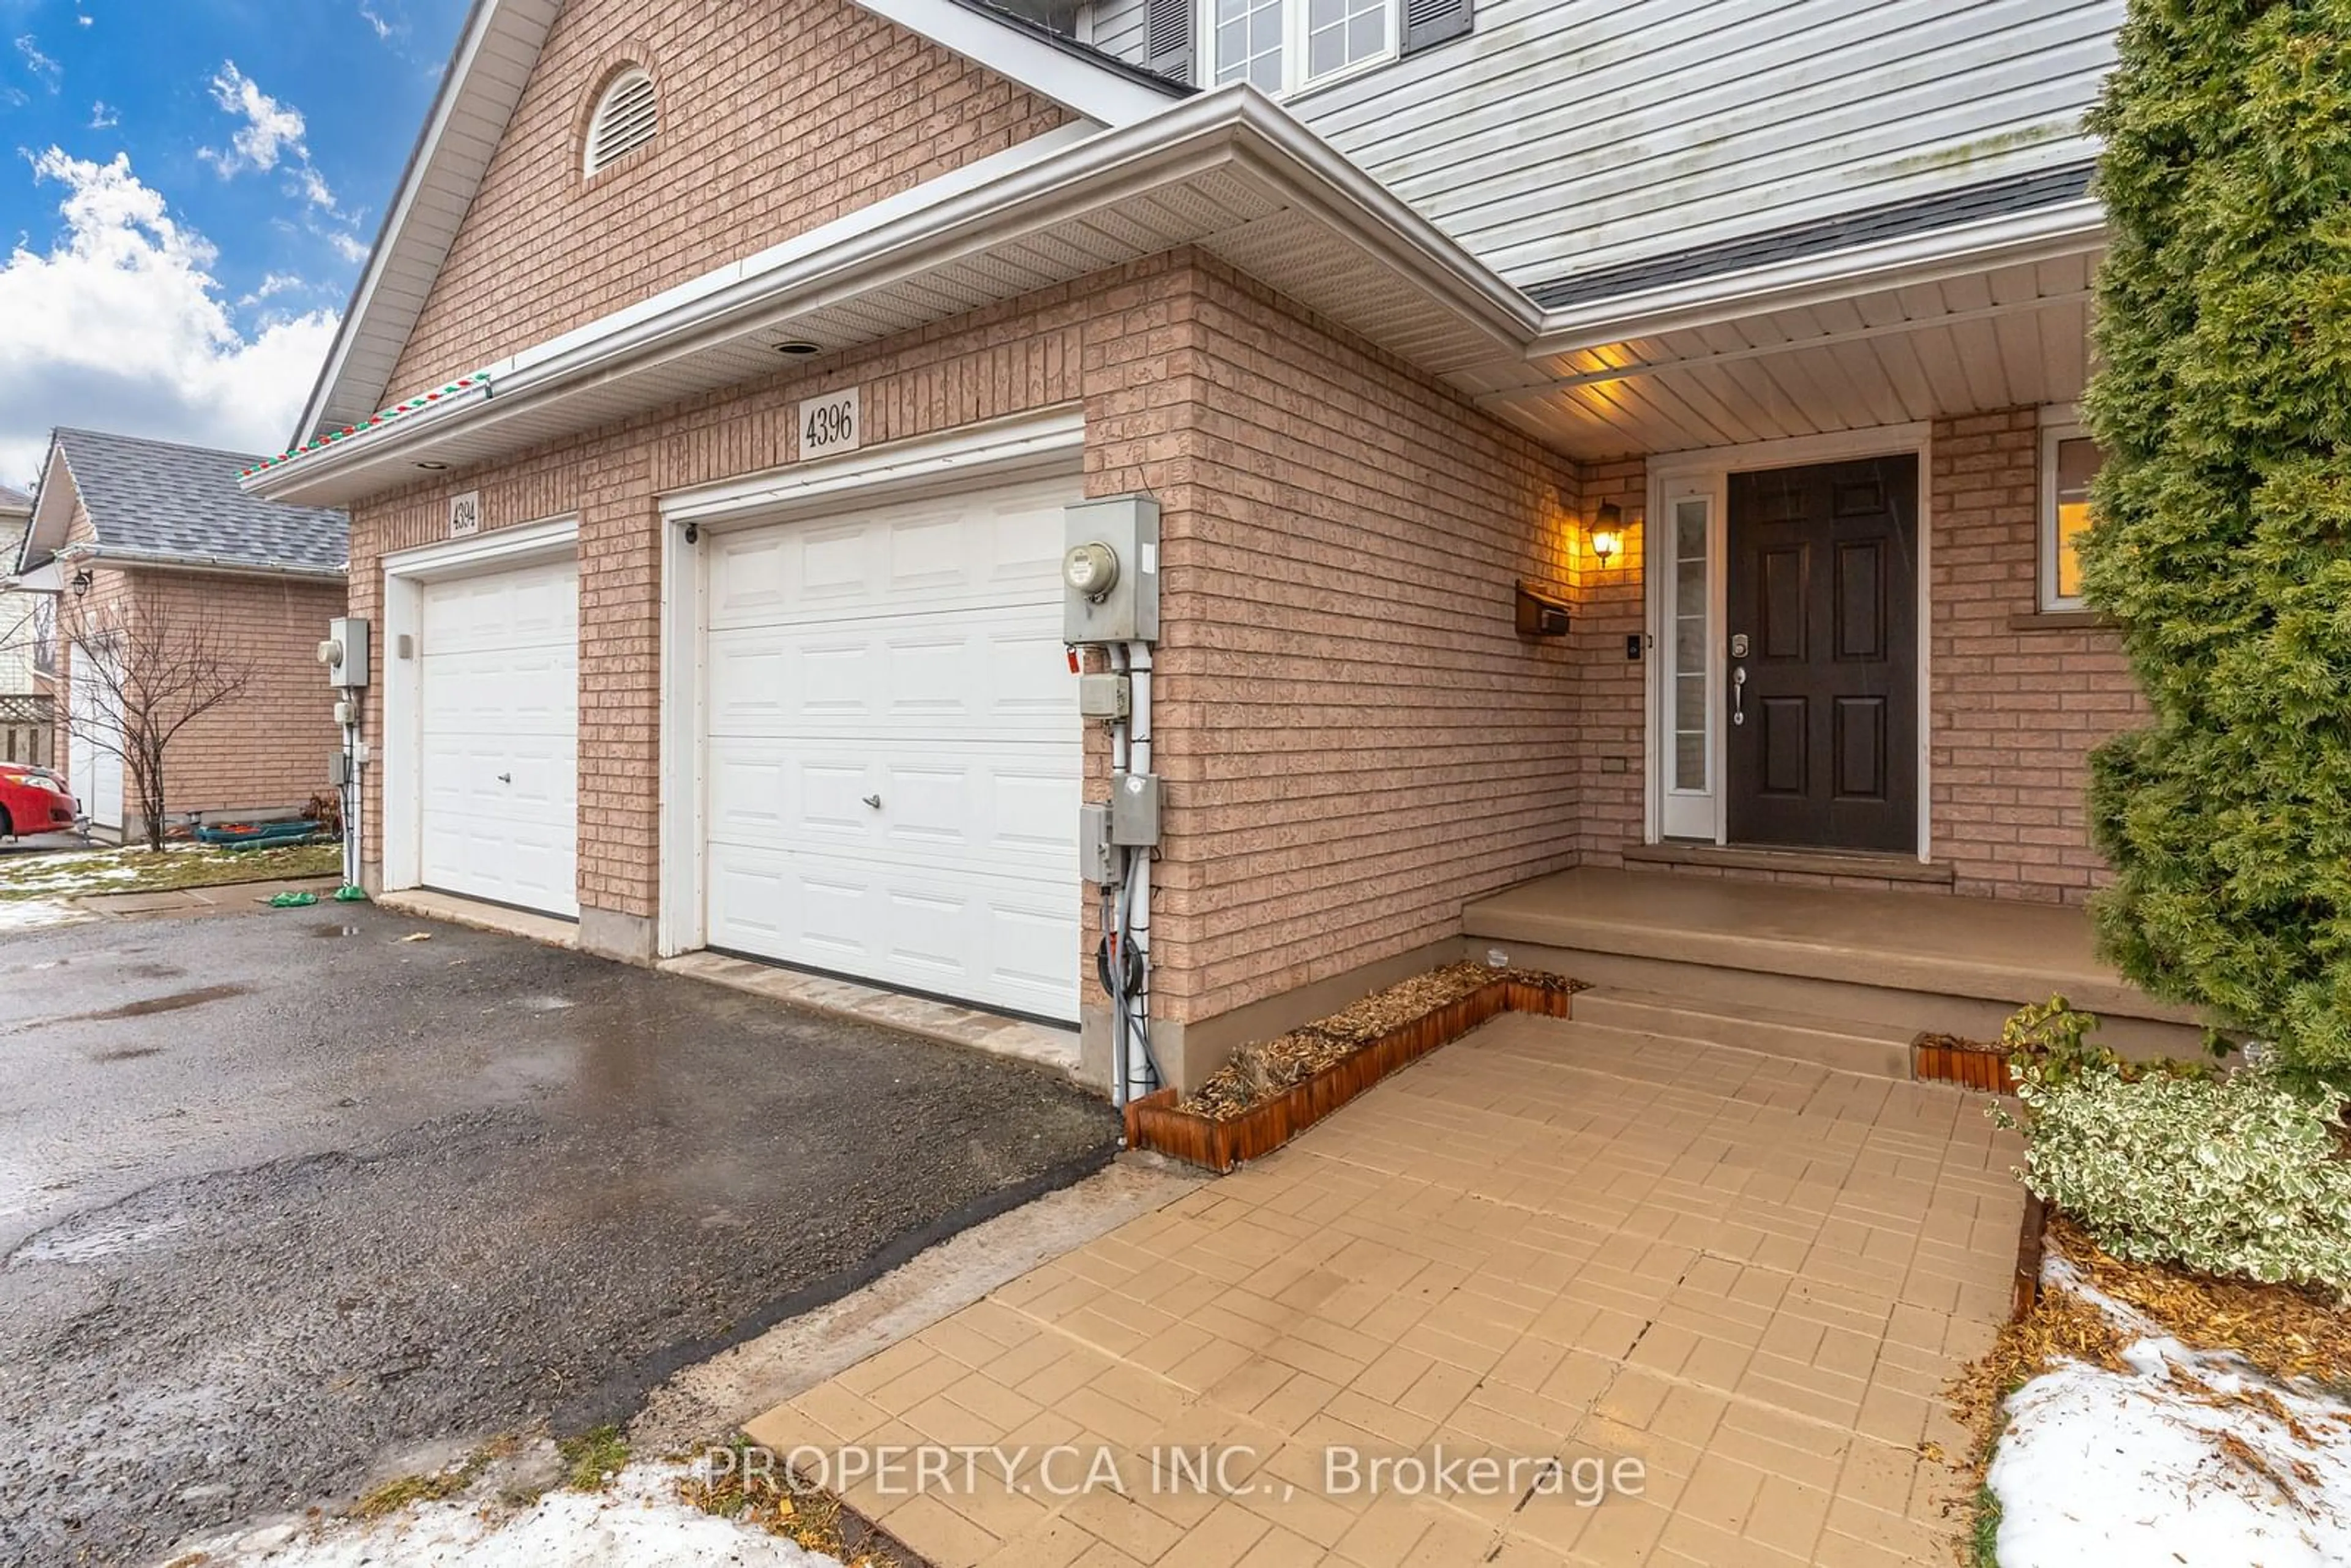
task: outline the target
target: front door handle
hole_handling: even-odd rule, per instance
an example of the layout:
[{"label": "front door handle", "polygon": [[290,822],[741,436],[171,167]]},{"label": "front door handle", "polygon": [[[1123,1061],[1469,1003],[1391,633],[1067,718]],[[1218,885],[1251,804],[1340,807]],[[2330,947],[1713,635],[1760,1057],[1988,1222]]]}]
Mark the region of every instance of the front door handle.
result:
[{"label": "front door handle", "polygon": [[1742,665],[1735,666],[1732,674],[1733,716],[1732,720],[1734,726],[1743,726],[1743,688],[1747,681],[1747,673]]},{"label": "front door handle", "polygon": [[863,803],[875,810],[881,809],[883,802],[878,793],[863,797]]},{"label": "front door handle", "polygon": [[513,776],[509,773],[503,773],[497,776],[497,780],[503,784],[511,785]]}]

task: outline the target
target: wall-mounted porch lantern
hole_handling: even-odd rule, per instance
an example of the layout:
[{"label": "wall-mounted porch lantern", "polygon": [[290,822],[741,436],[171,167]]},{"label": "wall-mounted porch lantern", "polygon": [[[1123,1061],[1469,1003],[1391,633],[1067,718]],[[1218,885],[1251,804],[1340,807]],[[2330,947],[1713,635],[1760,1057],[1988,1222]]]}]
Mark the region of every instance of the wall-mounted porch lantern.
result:
[{"label": "wall-mounted porch lantern", "polygon": [[1623,547],[1623,527],[1621,507],[1613,502],[1602,504],[1597,509],[1589,537],[1592,549],[1599,567],[1604,570]]},{"label": "wall-mounted porch lantern", "polygon": [[94,583],[94,575],[89,568],[85,567],[76,571],[70,580],[70,586],[77,599],[86,597]]}]

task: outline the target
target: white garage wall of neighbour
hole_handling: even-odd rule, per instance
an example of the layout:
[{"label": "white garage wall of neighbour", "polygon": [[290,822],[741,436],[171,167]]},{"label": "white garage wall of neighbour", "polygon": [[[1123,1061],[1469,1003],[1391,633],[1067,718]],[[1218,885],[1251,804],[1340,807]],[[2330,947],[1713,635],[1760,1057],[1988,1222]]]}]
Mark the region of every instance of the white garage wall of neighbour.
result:
[{"label": "white garage wall of neighbour", "polygon": [[840,504],[820,516],[706,534],[695,547],[702,612],[702,885],[706,945],[1063,1021],[1077,1019],[1080,888],[1074,840],[1082,772],[1081,729],[1061,643],[1062,508],[1083,497],[1076,475],[973,486],[917,500]]}]

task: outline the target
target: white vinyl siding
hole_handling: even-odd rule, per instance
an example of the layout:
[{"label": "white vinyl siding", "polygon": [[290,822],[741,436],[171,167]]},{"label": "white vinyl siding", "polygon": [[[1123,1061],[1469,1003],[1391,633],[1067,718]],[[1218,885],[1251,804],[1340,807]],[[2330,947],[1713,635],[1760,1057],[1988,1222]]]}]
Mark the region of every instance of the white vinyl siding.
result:
[{"label": "white vinyl siding", "polygon": [[1092,43],[1099,48],[1134,64],[1148,65],[1148,0],[1103,0],[1091,7]]},{"label": "white vinyl siding", "polygon": [[1447,47],[1343,78],[1297,99],[1290,111],[1507,277],[1521,284],[1693,246],[2087,158],[2092,147],[2078,127],[2110,63],[2121,0],[2001,0],[1957,8],[1938,0],[1800,1],[1728,7],[1711,0],[1480,0],[1473,34]]}]

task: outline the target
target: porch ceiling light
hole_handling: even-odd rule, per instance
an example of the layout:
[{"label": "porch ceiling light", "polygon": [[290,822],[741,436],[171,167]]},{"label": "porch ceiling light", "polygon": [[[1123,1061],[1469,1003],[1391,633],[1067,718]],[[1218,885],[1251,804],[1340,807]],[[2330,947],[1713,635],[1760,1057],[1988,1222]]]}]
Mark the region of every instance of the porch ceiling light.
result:
[{"label": "porch ceiling light", "polygon": [[1622,509],[1614,503],[1603,503],[1598,508],[1590,531],[1591,547],[1600,567],[1604,569],[1623,547]]}]

